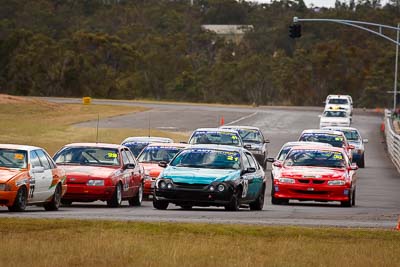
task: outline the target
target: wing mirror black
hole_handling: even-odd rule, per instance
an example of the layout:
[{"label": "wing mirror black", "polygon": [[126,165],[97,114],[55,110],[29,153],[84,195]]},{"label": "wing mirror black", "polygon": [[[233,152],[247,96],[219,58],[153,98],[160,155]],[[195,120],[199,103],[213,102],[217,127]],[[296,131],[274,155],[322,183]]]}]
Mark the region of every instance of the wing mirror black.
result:
[{"label": "wing mirror black", "polygon": [[243,146],[245,149],[250,149],[253,147],[249,144],[247,144]]},{"label": "wing mirror black", "polygon": [[251,173],[255,173],[256,172],[256,168],[251,167],[247,168],[247,169],[242,171],[242,174]]},{"label": "wing mirror black", "polygon": [[129,163],[127,165],[126,163],[123,167],[124,171],[126,169],[134,169],[135,168],[135,164]]},{"label": "wing mirror black", "polygon": [[270,143],[270,140],[269,139],[265,139],[264,142],[265,143]]},{"label": "wing mirror black", "polygon": [[166,168],[168,166],[168,162],[164,161],[160,161],[158,164],[158,166],[163,167],[161,168]]}]

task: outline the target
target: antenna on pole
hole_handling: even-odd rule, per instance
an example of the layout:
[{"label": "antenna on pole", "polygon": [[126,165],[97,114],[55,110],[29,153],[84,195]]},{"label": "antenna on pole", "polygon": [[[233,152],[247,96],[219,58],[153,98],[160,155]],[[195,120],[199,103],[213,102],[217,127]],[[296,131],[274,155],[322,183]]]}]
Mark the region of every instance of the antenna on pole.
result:
[{"label": "antenna on pole", "polygon": [[99,131],[99,112],[98,115],[97,123],[96,132],[96,143],[98,143]]},{"label": "antenna on pole", "polygon": [[151,135],[150,131],[151,129],[151,115],[149,111],[148,115],[149,113],[148,122],[148,137],[152,136]]}]

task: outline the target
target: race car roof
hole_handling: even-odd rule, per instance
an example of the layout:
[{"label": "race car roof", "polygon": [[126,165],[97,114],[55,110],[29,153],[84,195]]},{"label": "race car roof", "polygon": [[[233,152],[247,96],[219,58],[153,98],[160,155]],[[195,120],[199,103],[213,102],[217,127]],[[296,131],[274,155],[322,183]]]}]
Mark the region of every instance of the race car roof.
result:
[{"label": "race car roof", "polygon": [[308,130],[304,130],[301,134],[301,135],[309,133],[307,134],[314,134],[312,133],[321,134],[328,134],[341,135],[345,135],[342,132],[338,131],[322,129],[306,129]]},{"label": "race car roof", "polygon": [[201,131],[208,132],[226,132],[237,133],[237,134],[239,133],[235,130],[231,129],[215,128],[199,128],[194,131],[195,132]]},{"label": "race car roof", "polygon": [[257,127],[251,126],[247,126],[233,125],[225,126],[227,125],[219,127],[222,129],[245,129],[256,130],[260,131],[261,130]]},{"label": "race car roof", "polygon": [[293,141],[285,143],[282,147],[293,146],[325,146],[332,147],[332,145],[328,143],[317,142],[299,141]]},{"label": "race car roof", "polygon": [[107,148],[112,148],[117,149],[124,146],[116,144],[102,143],[72,143],[64,146],[65,147],[90,147]]},{"label": "race car roof", "polygon": [[43,148],[27,145],[11,144],[0,144],[0,148],[7,149],[11,149],[24,150],[29,151],[38,149],[42,149]]},{"label": "race car roof", "polygon": [[232,151],[236,152],[243,151],[248,151],[244,148],[242,147],[223,145],[213,144],[195,144],[188,147],[186,148],[188,149],[192,149],[194,148],[198,149],[202,148],[207,149],[221,150],[228,151]]},{"label": "race car roof", "polygon": [[159,137],[153,137],[139,136],[137,137],[128,137],[124,140],[123,140],[121,144],[123,144],[127,142],[131,142],[146,143],[151,143],[155,142],[162,143],[173,143],[173,141],[171,138]]},{"label": "race car roof", "polygon": [[151,147],[155,146],[154,147],[158,146],[169,147],[174,147],[185,148],[190,146],[189,144],[185,143],[152,143],[147,146],[147,147]]},{"label": "race car roof", "polygon": [[315,146],[296,146],[291,149],[291,151],[296,150],[319,150],[328,151],[341,152],[345,154],[346,154],[344,148],[335,147],[331,146],[322,146],[319,145]]},{"label": "race car roof", "polygon": [[332,126],[328,126],[321,128],[324,130],[339,130],[337,131],[344,130],[354,130],[358,131],[358,129],[353,127],[348,127]]}]

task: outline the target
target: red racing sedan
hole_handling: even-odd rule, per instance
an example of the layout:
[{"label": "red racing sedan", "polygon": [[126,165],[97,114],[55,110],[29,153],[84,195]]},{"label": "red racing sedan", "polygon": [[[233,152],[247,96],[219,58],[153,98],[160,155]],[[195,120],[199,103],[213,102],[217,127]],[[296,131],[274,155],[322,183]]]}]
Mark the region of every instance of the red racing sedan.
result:
[{"label": "red racing sedan", "polygon": [[339,201],[342,206],[350,207],[355,205],[356,183],[356,176],[357,164],[352,164],[343,148],[316,146],[298,146],[291,149],[283,163],[278,161],[274,163],[279,169],[273,179],[273,183],[271,195],[272,204],[286,204],[291,200],[328,202],[329,201]]},{"label": "red racing sedan", "polygon": [[135,159],[131,151],[126,146],[112,144],[90,143],[76,143],[65,146],[55,154],[54,159],[59,166],[65,170],[67,178],[67,191],[61,201],[64,205],[69,205],[73,202],[91,202],[99,200],[106,201],[108,206],[112,207],[116,207],[120,206],[123,200],[128,200],[130,205],[135,206],[141,205],[143,194],[143,184],[144,172],[143,168]]}]

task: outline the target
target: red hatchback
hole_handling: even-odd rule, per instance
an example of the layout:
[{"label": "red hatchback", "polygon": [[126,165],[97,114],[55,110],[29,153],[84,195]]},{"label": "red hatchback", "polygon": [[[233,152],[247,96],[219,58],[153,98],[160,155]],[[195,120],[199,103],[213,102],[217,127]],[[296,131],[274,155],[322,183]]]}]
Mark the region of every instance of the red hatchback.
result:
[{"label": "red hatchback", "polygon": [[65,170],[67,178],[67,192],[63,197],[61,202],[66,205],[70,205],[73,202],[91,202],[99,200],[106,201],[108,206],[112,207],[116,207],[120,206],[123,200],[128,200],[130,205],[141,205],[143,194],[143,185],[144,171],[142,166],[137,162],[129,149],[125,146],[112,144],[90,143],[76,143],[65,146],[55,154],[54,159],[59,166]]},{"label": "red hatchback", "polygon": [[299,146],[291,149],[283,163],[281,162],[275,162],[276,167],[280,167],[273,179],[273,183],[271,195],[272,204],[283,204],[288,203],[290,199],[303,201],[310,200],[323,202],[334,201],[340,201],[342,206],[350,207],[355,205],[356,183],[356,175],[357,165],[352,164],[343,148],[315,146]]}]

